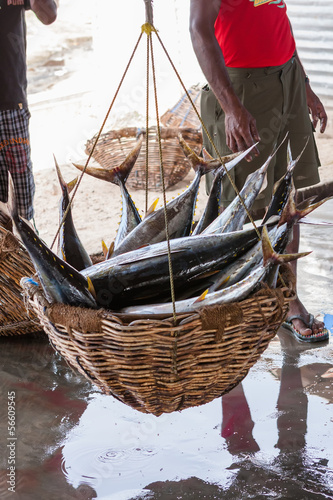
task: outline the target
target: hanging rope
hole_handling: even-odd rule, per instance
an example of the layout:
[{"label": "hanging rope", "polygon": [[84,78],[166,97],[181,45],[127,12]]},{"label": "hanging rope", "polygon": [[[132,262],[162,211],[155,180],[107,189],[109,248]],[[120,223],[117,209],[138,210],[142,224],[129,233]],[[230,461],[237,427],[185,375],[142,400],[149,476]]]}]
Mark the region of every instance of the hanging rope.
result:
[{"label": "hanging rope", "polygon": [[63,224],[72,205],[75,196],[84,174],[87,168],[96,147],[98,141],[108,118],[113,107],[115,101],[133,59],[143,34],[142,31],[137,41],[131,56],[126,67],[123,75],[117,88],[111,103],[101,126],[99,130],[90,152],[83,169],[80,175],[77,183],[74,189],[67,208],[60,223],[52,243],[50,248],[52,249],[58,236],[60,232],[61,227]]},{"label": "hanging rope", "polygon": [[156,112],[157,130],[160,162],[160,166],[162,185],[163,200],[164,210],[165,228],[167,245],[168,251],[168,256],[169,272],[170,280],[171,296],[173,308],[173,317],[175,323],[176,321],[175,298],[175,294],[173,276],[172,262],[171,257],[170,239],[169,230],[168,219],[166,207],[167,203],[166,196],[165,179],[163,163],[163,159],[161,142],[161,138],[160,125],[158,103],[156,81],[156,74],[155,69],[153,47],[152,39],[150,36],[150,45],[152,65],[152,69],[154,89],[155,105]]},{"label": "hanging rope", "polygon": [[[148,173],[149,165],[149,160],[148,162],[149,156],[149,73],[150,51],[150,47],[151,31],[145,30],[147,34],[147,57],[146,80],[146,140],[145,142],[146,146],[145,181],[145,215],[148,211],[148,183],[149,171]],[[145,27],[148,25],[144,25]]]}]

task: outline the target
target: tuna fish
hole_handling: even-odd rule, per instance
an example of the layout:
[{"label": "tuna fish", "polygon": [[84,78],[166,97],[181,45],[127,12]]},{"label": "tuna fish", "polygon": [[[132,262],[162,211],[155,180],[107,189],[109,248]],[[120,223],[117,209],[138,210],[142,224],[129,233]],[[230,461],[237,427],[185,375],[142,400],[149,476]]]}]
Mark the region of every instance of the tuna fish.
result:
[{"label": "tuna fish", "polygon": [[69,264],[61,259],[47,247],[47,246],[37,235],[27,222],[19,216],[15,202],[13,181],[9,175],[9,195],[8,208],[17,231],[30,256],[35,268],[46,297],[50,303],[56,302],[78,306],[96,308],[96,302],[93,295],[94,291],[90,279],[85,277]]},{"label": "tuna fish", "polygon": [[202,232],[202,234],[217,233],[239,230],[241,229],[254,202],[262,187],[265,176],[270,162],[275,153],[274,151],[262,166],[253,173],[249,175],[244,185],[239,194],[217,218]]},{"label": "tuna fish", "polygon": [[[98,168],[88,166],[85,171],[88,174],[100,179],[110,182],[119,186],[121,190],[122,202],[122,214],[115,240],[112,246],[114,252],[125,237],[141,223],[141,217],[126,187],[126,181],[134,166],[140,152],[143,139],[142,134],[138,140],[136,145],[119,167],[109,168]],[[85,166],[78,164],[73,165],[82,171]],[[109,252],[108,258],[109,257],[112,252]]]},{"label": "tuna fish", "polygon": [[[58,256],[60,257],[74,268],[79,271],[92,265],[92,262],[88,254],[84,248],[77,234],[72,217],[71,209],[67,211],[69,205],[69,194],[77,182],[77,178],[70,183],[66,183],[63,178],[58,164],[55,158],[55,164],[58,177],[62,191],[62,195],[59,206],[59,219],[61,224],[59,233]],[[67,210],[65,219],[63,218]]]},{"label": "tuna fish", "polygon": [[[181,238],[189,235],[192,228],[194,212],[201,178],[204,174],[221,166],[221,162],[217,160],[211,159],[205,160],[197,155],[188,145],[183,138],[179,135],[179,141],[184,153],[190,161],[195,173],[194,179],[188,188],[182,193],[163,207],[147,216],[139,227],[135,229],[124,239],[122,243],[112,255],[116,256],[136,249],[147,244],[157,243],[166,240],[166,235],[165,218],[168,222],[168,227],[169,239]],[[233,163],[231,167],[238,163],[245,154],[241,154],[234,158]],[[227,161],[229,157],[226,157],[222,160]]]},{"label": "tuna fish", "polygon": [[262,222],[264,225],[271,216],[278,215],[282,212],[285,205],[293,188],[293,180],[292,178],[295,166],[296,166],[308,143],[308,138],[303,149],[297,158],[293,160],[290,146],[290,142],[288,142],[287,153],[288,151],[288,163],[287,170],[285,174],[275,185],[273,189],[273,193],[272,198]]},{"label": "tuna fish", "polygon": [[[272,273],[276,273],[276,270],[280,264],[308,255],[308,253],[303,253],[291,255],[279,255],[274,252],[272,248],[267,233],[264,227],[262,241],[264,257],[263,264],[255,268],[247,277],[233,285],[222,290],[211,293],[205,293],[200,296],[174,302],[176,313],[185,313],[197,311],[204,307],[240,301],[248,296],[251,292],[257,288],[260,283]],[[167,303],[159,303],[125,307],[119,311],[123,314],[143,317],[145,315],[173,315],[173,305],[171,301]]]},{"label": "tuna fish", "polygon": [[[205,229],[218,217],[222,210],[221,203],[221,191],[222,181],[227,172],[228,172],[246,156],[255,146],[255,144],[242,153],[236,153],[222,158],[222,164],[214,174],[214,177],[205,209],[198,223],[192,233],[193,235],[200,234]],[[203,149],[203,155],[208,160],[213,160],[213,158]]]},{"label": "tuna fish", "polygon": [[131,301],[145,300],[159,296],[170,297],[170,287],[168,245],[170,248],[174,287],[184,286],[189,279],[222,269],[226,265],[240,256],[257,241],[258,237],[255,228],[238,232],[228,233],[220,235],[201,235],[170,240],[169,245],[166,241],[154,244],[117,256],[81,271],[83,275],[90,278],[96,291],[96,299],[99,305],[106,307],[117,308]]}]

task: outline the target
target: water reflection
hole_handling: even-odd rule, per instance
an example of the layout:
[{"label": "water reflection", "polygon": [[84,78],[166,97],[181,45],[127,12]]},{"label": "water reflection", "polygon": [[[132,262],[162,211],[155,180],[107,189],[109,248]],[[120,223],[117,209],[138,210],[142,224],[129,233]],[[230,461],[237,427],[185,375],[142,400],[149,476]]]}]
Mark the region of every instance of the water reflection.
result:
[{"label": "water reflection", "polygon": [[[0,485],[1,498],[12,498],[26,500],[35,500],[45,498],[52,500],[67,499],[90,499],[96,496],[88,486],[89,493],[86,488],[75,489],[67,483],[61,469],[62,457],[62,442],[64,437],[78,422],[88,403],[90,384],[69,370],[65,363],[53,350],[45,334],[40,335],[5,338],[1,338],[0,365],[0,377],[2,389],[0,397],[1,409],[0,426],[1,430]],[[15,430],[7,428],[8,417],[7,412],[9,397],[16,416],[10,420]],[[9,474],[11,462],[15,464],[14,489],[10,490]],[[12,443],[13,452],[9,455],[8,443]]]}]

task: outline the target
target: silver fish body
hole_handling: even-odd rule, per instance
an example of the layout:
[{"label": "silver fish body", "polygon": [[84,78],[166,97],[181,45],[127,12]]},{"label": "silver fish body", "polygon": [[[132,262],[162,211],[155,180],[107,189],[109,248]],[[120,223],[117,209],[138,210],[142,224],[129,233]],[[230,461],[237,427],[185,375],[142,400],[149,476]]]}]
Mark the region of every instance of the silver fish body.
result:
[{"label": "silver fish body", "polygon": [[[262,167],[249,175],[245,184],[239,194],[217,218],[201,233],[203,234],[216,233],[220,233],[239,230],[242,228],[247,216],[247,213],[251,208],[263,184],[267,169],[273,155],[270,155]],[[243,202],[246,208],[243,207]]]},{"label": "silver fish body", "polygon": [[[204,211],[198,223],[192,233],[192,235],[196,235],[202,233],[220,214],[222,210],[221,201],[221,195],[222,181],[225,175],[245,157],[255,146],[255,144],[242,153],[233,154],[227,157],[222,158],[225,162],[214,172],[214,177],[208,198]],[[208,153],[204,153],[204,155],[208,155]]]},{"label": "silver fish body", "polygon": [[[195,312],[201,308],[213,305],[224,304],[236,301],[239,301],[247,297],[264,277],[266,273],[265,267],[261,266],[260,268],[256,268],[252,273],[241,281],[225,289],[217,291],[212,293],[208,293],[204,299],[198,302],[198,297],[175,301],[175,308],[176,314]],[[173,305],[171,301],[166,303],[158,303],[124,307],[118,312],[128,315],[138,315],[142,317],[145,315],[173,315]]]},{"label": "silver fish body", "polygon": [[[164,241],[117,256],[86,269],[82,271],[83,276],[91,278],[96,294],[96,301],[103,307],[119,308],[126,303],[170,294],[170,286],[168,248],[168,243]],[[190,279],[222,268],[245,252],[259,237],[254,229],[247,230],[219,235],[203,235],[174,239],[169,242],[173,275],[173,280],[175,287],[182,286]]]}]

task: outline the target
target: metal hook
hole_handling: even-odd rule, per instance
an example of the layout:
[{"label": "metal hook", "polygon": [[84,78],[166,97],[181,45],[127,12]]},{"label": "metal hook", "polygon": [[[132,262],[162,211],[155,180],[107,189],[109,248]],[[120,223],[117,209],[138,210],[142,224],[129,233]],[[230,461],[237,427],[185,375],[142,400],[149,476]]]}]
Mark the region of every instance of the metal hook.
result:
[{"label": "metal hook", "polygon": [[151,25],[153,25],[153,5],[152,7],[153,0],[144,0],[145,4],[146,12],[146,23],[148,23]]}]

